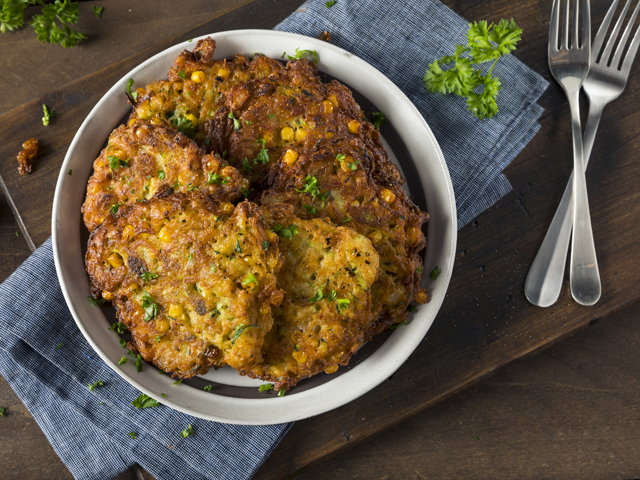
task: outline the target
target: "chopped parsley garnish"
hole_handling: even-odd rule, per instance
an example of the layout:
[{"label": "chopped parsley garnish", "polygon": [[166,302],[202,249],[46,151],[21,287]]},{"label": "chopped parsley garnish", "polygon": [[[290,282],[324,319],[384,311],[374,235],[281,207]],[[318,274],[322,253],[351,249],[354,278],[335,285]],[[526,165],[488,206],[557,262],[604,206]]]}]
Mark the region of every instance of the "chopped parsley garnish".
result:
[{"label": "chopped parsley garnish", "polygon": [[139,373],[143,371],[142,359],[141,354],[138,353],[136,359],[136,366],[137,370]]},{"label": "chopped parsley garnish", "polygon": [[324,296],[321,289],[319,289],[315,295],[308,300],[308,302],[315,302],[320,300],[325,297]]},{"label": "chopped parsley garnish", "polygon": [[390,330],[394,330],[404,325],[407,325],[406,318],[405,320],[390,327]]},{"label": "chopped parsley garnish", "polygon": [[243,194],[244,198],[248,198],[248,197],[251,193],[255,191],[255,189],[254,188],[250,188],[248,189],[244,187],[241,187],[241,193]]},{"label": "chopped parsley garnish", "polygon": [[92,5],[92,8],[93,12],[97,18],[101,18],[101,15],[104,9],[104,7],[99,7],[95,5]]},{"label": "chopped parsley garnish", "polygon": [[359,162],[359,160],[357,160],[353,162],[347,162],[347,165],[350,170],[354,171],[357,169],[357,165]]},{"label": "chopped parsley garnish", "polygon": [[284,52],[281,58],[285,58],[285,54],[289,60],[298,60],[302,58],[306,58],[307,55],[313,55],[314,59],[315,59],[315,63],[318,63],[318,56],[317,51],[313,50],[301,50],[300,48],[296,48],[295,54],[294,56],[288,55]]},{"label": "chopped parsley garnish", "polygon": [[260,328],[260,325],[254,324],[246,326],[243,325],[245,324],[239,324],[235,329],[232,337],[231,340],[232,345],[234,345],[236,341],[240,336],[246,328],[256,327]]},{"label": "chopped parsley garnish", "polygon": [[251,164],[248,159],[249,158],[244,158],[242,162],[243,168],[248,174],[251,173]]},{"label": "chopped parsley garnish", "polygon": [[182,79],[186,79],[186,75],[184,70],[180,70],[178,74],[178,76]]},{"label": "chopped parsley garnish", "polygon": [[162,398],[166,398],[168,396],[166,394],[162,393],[161,394]]},{"label": "chopped parsley garnish", "polygon": [[207,385],[202,389],[205,391],[206,391],[210,392],[212,389],[212,385]]},{"label": "chopped parsley garnish", "polygon": [[238,240],[237,238],[236,243],[235,251],[239,253],[242,253],[242,248],[239,239]]},{"label": "chopped parsley garnish", "polygon": [[6,408],[4,407],[0,407],[0,416],[6,416]]},{"label": "chopped parsley garnish", "polygon": [[116,322],[108,329],[111,330],[115,331],[120,334],[123,334],[127,331],[127,327],[123,324],[119,322]]},{"label": "chopped parsley garnish", "polygon": [[63,344],[62,341],[57,347],[56,345],[56,349],[60,349]]},{"label": "chopped parsley garnish", "polygon": [[177,381],[172,384],[173,385],[178,385],[182,383],[184,379],[181,379]]},{"label": "chopped parsley garnish", "polygon": [[437,265],[430,273],[429,275],[432,280],[436,280],[440,274],[441,272],[440,268]]},{"label": "chopped parsley garnish", "polygon": [[160,343],[161,339],[161,335],[158,335],[156,338],[156,343]]},{"label": "chopped parsley garnish", "polygon": [[72,169],[69,169],[68,171],[68,175],[72,175]]},{"label": "chopped parsley garnish", "polygon": [[126,348],[127,343],[126,340],[122,339],[120,339],[120,344],[122,348]]},{"label": "chopped parsley garnish", "polygon": [[336,156],[336,160],[342,163],[346,157],[346,155],[344,154],[339,154]]},{"label": "chopped parsley garnish", "polygon": [[137,438],[136,433],[132,432],[129,432],[128,434],[131,438],[135,440]]},{"label": "chopped parsley garnish", "polygon": [[99,306],[103,304],[108,300],[104,299],[97,299],[92,296],[88,296],[89,301],[94,305],[97,306]]},{"label": "chopped parsley garnish", "polygon": [[159,276],[159,274],[147,271],[148,272],[143,272],[141,275],[142,279],[146,282],[149,282],[158,278]]},{"label": "chopped parsley garnish", "polygon": [[304,180],[304,184],[302,189],[294,189],[300,193],[307,193],[311,194],[313,200],[315,200],[316,196],[320,197],[325,202],[328,198],[329,193],[328,191],[324,194],[320,194],[317,178],[311,175],[307,175]]},{"label": "chopped parsley garnish", "polygon": [[138,92],[132,91],[131,89],[132,85],[133,87],[134,81],[131,77],[128,81],[127,91],[128,93],[134,101],[137,101],[138,96]]},{"label": "chopped parsley garnish", "polygon": [[292,224],[285,228],[279,222],[273,226],[273,231],[279,235],[285,238],[292,238],[299,233],[296,225]]},{"label": "chopped parsley garnish", "polygon": [[191,185],[192,186],[190,186],[185,190],[188,192],[196,190],[199,190],[199,187]]},{"label": "chopped parsley garnish", "polygon": [[120,206],[120,204],[118,203],[111,205],[110,212],[114,215],[116,214]]},{"label": "chopped parsley garnish", "polygon": [[415,305],[411,305],[408,307],[408,311],[411,313],[415,313],[417,309]]},{"label": "chopped parsley garnish", "polygon": [[42,122],[44,126],[48,126],[50,122],[51,117],[55,116],[55,112],[52,108],[52,110],[48,110],[47,106],[43,103],[43,112],[44,116],[42,118]]},{"label": "chopped parsley garnish", "polygon": [[317,208],[311,205],[303,205],[303,207],[312,215],[316,215],[317,213]]},{"label": "chopped parsley garnish", "polygon": [[368,114],[368,115],[372,124],[373,124],[375,128],[379,130],[384,124],[386,122],[386,118],[382,112],[372,112]]},{"label": "chopped parsley garnish", "polygon": [[262,141],[262,146],[257,156],[254,160],[254,164],[258,163],[259,162],[263,165],[267,164],[269,161],[269,157],[267,149],[265,148],[266,142],[264,139],[260,139],[256,141],[259,145]]},{"label": "chopped parsley garnish", "polygon": [[150,295],[145,291],[142,296],[142,305],[144,309],[145,313],[144,321],[147,322],[157,317],[158,309],[158,305]]},{"label": "chopped parsley garnish", "polygon": [[268,250],[269,246],[269,242],[267,241],[263,241],[262,244],[263,248],[265,251]]},{"label": "chopped parsley garnish", "polygon": [[252,283],[255,285],[259,284],[258,283],[256,278],[253,274],[249,273],[246,278],[242,281],[242,285],[245,286],[246,286]]},{"label": "chopped parsley garnish", "polygon": [[165,172],[163,170],[159,170],[161,171],[158,171],[158,177],[160,180],[164,180],[166,176]]},{"label": "chopped parsley garnish", "polygon": [[116,156],[107,156],[107,161],[108,159],[109,166],[112,170],[116,170],[120,167],[129,167],[129,163],[128,165],[129,160],[123,160]]},{"label": "chopped parsley garnish", "polygon": [[229,112],[228,117],[229,118],[233,120],[234,126],[234,130],[236,130],[240,129],[241,125],[239,120],[235,118],[233,112]]},{"label": "chopped parsley garnish", "polygon": [[346,299],[336,299],[336,302],[338,306],[338,311],[348,308],[349,304],[350,304],[350,300]]},{"label": "chopped parsley garnish", "polygon": [[92,392],[93,392],[95,388],[99,386],[103,386],[104,385],[102,381],[97,381],[93,384],[89,384],[88,387],[89,391]]},{"label": "chopped parsley garnish", "polygon": [[283,387],[278,393],[278,397],[281,397],[285,395],[286,391]]},{"label": "chopped parsley garnish", "polygon": [[209,172],[208,175],[208,179],[206,183],[206,185],[214,184],[221,185],[225,185],[232,179],[229,177],[224,177],[217,173]]},{"label": "chopped parsley garnish", "polygon": [[139,409],[145,408],[156,407],[160,406],[160,403],[156,400],[152,398],[145,394],[142,394],[136,398],[132,403],[132,405]]},{"label": "chopped parsley garnish", "polygon": [[[53,3],[43,4],[42,15],[34,15],[30,25],[34,27],[38,40],[43,43],[59,43],[65,48],[74,47],[88,36],[69,27],[77,22],[80,14],[78,2],[57,0]],[[21,1],[17,2],[3,2],[3,7],[0,16],[0,31],[4,32],[6,27],[10,30],[16,27],[21,27],[23,23],[23,16],[24,8],[31,3],[39,3],[34,1]],[[14,9],[15,18],[9,18],[9,24],[4,15],[9,13],[10,9]],[[63,26],[58,26],[57,21]]]},{"label": "chopped parsley garnish", "polygon": [[253,123],[251,122],[252,121],[244,120],[247,125],[251,125]]},{"label": "chopped parsley garnish", "polygon": [[275,117],[275,115],[273,114],[268,114],[268,118],[270,118],[270,119]]},{"label": "chopped parsley garnish", "polygon": [[328,8],[332,7],[336,2],[336,0],[331,0],[325,3],[325,7]]},{"label": "chopped parsley garnish", "polygon": [[186,429],[182,431],[180,435],[184,438],[186,438],[192,435],[193,435],[193,429],[191,424],[190,423]]},{"label": "chopped parsley garnish", "polygon": [[190,138],[194,138],[195,136],[194,126],[192,121],[181,115],[175,113],[170,119],[173,125],[175,125],[178,130]]},{"label": "chopped parsley garnish", "polygon": [[120,366],[128,362],[128,359],[123,354],[123,357],[119,360],[118,365]]}]

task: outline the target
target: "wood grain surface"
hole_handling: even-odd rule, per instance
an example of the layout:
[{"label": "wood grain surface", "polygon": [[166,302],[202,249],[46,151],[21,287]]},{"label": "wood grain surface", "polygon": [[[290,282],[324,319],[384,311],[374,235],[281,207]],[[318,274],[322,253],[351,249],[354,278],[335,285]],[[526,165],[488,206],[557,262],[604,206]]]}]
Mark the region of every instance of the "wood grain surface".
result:
[{"label": "wood grain surface", "polygon": [[[539,0],[448,0],[444,2],[468,20],[514,18],[526,31],[515,55],[552,82],[540,103],[546,108],[538,135],[505,171],[515,190],[459,232],[458,251],[449,293],[431,330],[409,360],[387,381],[368,394],[335,411],[297,423],[256,475],[258,479],[281,478],[313,465],[301,478],[586,478],[632,478],[640,476],[640,443],[635,427],[639,421],[636,349],[640,333],[633,321],[640,314],[637,261],[640,256],[640,208],[638,200],[640,114],[635,92],[640,85],[640,64],[635,64],[625,94],[604,113],[587,178],[604,296],[594,308],[581,307],[571,300],[567,283],[557,304],[545,310],[528,305],[523,293],[524,279],[559,201],[572,166],[569,111],[563,93],[549,77],[546,55],[550,2]],[[65,51],[58,46],[40,46],[30,30],[0,37],[0,106],[0,131],[6,140],[0,144],[0,173],[35,245],[50,236],[50,214],[55,182],[66,148],[82,120],[104,92],[129,69],[171,44],[208,32],[240,28],[270,28],[300,5],[301,1],[192,1],[186,7],[167,2],[113,0],[105,3],[104,23],[87,18],[85,29],[93,33],[86,45]],[[10,416],[0,420],[0,453],[10,467],[0,472],[0,478],[71,478],[7,383],[0,383],[0,405],[10,405]],[[30,251],[8,211],[6,200],[0,204],[1,274],[4,279]],[[33,135],[46,147],[30,177],[19,177],[15,157],[20,143]],[[58,115],[47,129],[40,123],[42,101],[56,109]],[[506,365],[544,349],[598,321],[597,326],[518,364]],[[594,27],[600,22],[610,2],[591,2]],[[21,61],[36,55],[47,60],[48,67]],[[467,392],[424,412],[420,412],[473,385]],[[86,18],[91,15],[86,2],[81,7]],[[135,478],[130,471],[120,478]]]}]

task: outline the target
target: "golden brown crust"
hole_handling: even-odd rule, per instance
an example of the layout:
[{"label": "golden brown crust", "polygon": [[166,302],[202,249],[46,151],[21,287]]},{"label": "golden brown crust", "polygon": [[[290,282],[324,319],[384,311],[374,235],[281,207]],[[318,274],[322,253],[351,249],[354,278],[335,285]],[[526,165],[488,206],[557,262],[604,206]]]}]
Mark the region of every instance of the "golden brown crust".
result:
[{"label": "golden brown crust", "polygon": [[157,198],[122,208],[92,232],[86,256],[86,263],[94,295],[113,300],[118,312],[118,318],[131,332],[137,349],[145,359],[180,378],[187,378],[207,372],[211,366],[229,365],[238,369],[246,368],[261,360],[261,350],[264,337],[273,324],[271,307],[280,303],[283,293],[277,289],[275,275],[281,265],[277,247],[277,236],[265,234],[260,208],[246,201],[235,207],[217,203],[201,193],[193,192],[188,194],[174,194],[162,199]]}]

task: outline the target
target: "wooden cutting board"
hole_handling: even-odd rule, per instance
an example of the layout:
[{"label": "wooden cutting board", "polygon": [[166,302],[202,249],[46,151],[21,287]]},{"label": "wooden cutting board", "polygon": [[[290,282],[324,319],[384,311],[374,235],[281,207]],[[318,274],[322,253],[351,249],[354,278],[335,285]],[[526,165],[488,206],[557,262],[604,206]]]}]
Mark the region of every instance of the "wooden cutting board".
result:
[{"label": "wooden cutting board", "polygon": [[[495,20],[515,16],[526,32],[516,55],[528,65],[548,78],[552,84],[540,102],[547,109],[541,120],[542,129],[506,172],[515,190],[459,233],[457,257],[448,296],[430,332],[410,358],[390,379],[366,395],[337,410],[297,423],[256,475],[259,480],[283,477],[359,442],[448,397],[496,371],[501,366],[542,349],[578,331],[594,321],[638,300],[636,259],[640,258],[640,206],[637,182],[640,166],[636,159],[640,150],[640,115],[633,94],[640,86],[639,66],[635,65],[625,93],[604,115],[593,153],[588,179],[593,225],[603,284],[603,297],[594,308],[581,307],[571,300],[567,283],[557,304],[545,310],[529,305],[523,294],[524,279],[560,199],[572,165],[569,114],[565,98],[548,74],[546,55],[548,1],[509,0],[445,0],[446,4],[467,18]],[[139,63],[171,45],[205,33],[238,28],[270,28],[301,4],[300,0],[229,2],[229,9],[213,19],[142,50],[125,59],[3,114],[0,118],[0,176],[34,247],[42,243],[50,234],[51,205],[59,169],[71,139],[88,112],[115,81]],[[18,176],[15,157],[23,140],[33,136],[39,139],[45,151],[28,177]],[[43,102],[59,113],[52,125],[43,128],[41,106]],[[595,25],[600,22],[607,6],[599,2],[591,7]]]}]

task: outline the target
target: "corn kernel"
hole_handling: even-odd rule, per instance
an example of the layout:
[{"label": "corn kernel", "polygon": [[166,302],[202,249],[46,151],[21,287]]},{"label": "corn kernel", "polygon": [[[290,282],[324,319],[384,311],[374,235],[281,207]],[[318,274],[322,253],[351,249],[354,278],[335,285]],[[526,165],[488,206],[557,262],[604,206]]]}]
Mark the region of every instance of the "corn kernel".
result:
[{"label": "corn kernel", "polygon": [[262,304],[259,308],[259,313],[264,317],[265,317],[271,313],[271,310],[269,306]]},{"label": "corn kernel", "polygon": [[324,369],[324,372],[328,374],[330,374],[335,373],[338,369],[338,365],[333,365]]},{"label": "corn kernel", "polygon": [[114,252],[108,257],[108,261],[111,266],[115,268],[117,268],[121,266],[123,266],[124,262],[123,259],[120,254]]},{"label": "corn kernel", "polygon": [[326,134],[326,138],[329,139],[333,138],[334,134],[331,132],[327,132]]},{"label": "corn kernel", "polygon": [[305,129],[301,128],[297,129],[296,130],[294,136],[296,142],[300,142],[301,141],[307,136],[307,132]]},{"label": "corn kernel", "polygon": [[293,129],[289,127],[285,127],[281,130],[280,135],[282,140],[288,142],[294,141],[293,140],[294,136]]},{"label": "corn kernel", "polygon": [[415,227],[411,227],[407,229],[407,239],[410,245],[411,244],[415,244],[419,242],[421,235],[421,230]]},{"label": "corn kernel", "polygon": [[324,100],[323,102],[322,100],[323,113],[326,115],[332,114],[334,110],[334,108],[333,104],[329,101],[328,100]]},{"label": "corn kernel", "polygon": [[150,229],[151,227],[149,223],[145,221],[141,223],[141,226],[145,229]]},{"label": "corn kernel", "polygon": [[131,241],[134,237],[134,227],[131,225],[127,225],[123,230],[122,235],[122,239],[127,242]]},{"label": "corn kernel", "polygon": [[184,312],[182,306],[178,304],[171,304],[169,308],[169,316],[173,317],[174,318],[178,318],[182,316]]},{"label": "corn kernel", "polygon": [[162,317],[162,318],[156,320],[155,325],[155,330],[159,333],[165,333],[169,330],[170,326],[170,321],[166,317]]},{"label": "corn kernel", "polygon": [[124,290],[124,294],[127,295],[132,292],[136,292],[137,291],[139,287],[137,283],[133,282],[127,286]]},{"label": "corn kernel", "polygon": [[383,189],[380,193],[380,197],[386,202],[390,204],[394,202],[396,197],[394,193],[391,190],[387,189]]},{"label": "corn kernel", "polygon": [[266,145],[271,143],[273,139],[273,135],[266,133],[263,136],[264,141],[265,139],[265,145]]},{"label": "corn kernel", "polygon": [[162,120],[160,117],[156,116],[155,117],[151,119],[151,123],[155,125],[158,125],[164,122]]},{"label": "corn kernel", "polygon": [[164,225],[158,233],[158,238],[162,241],[166,243],[171,241],[171,235],[169,229],[165,226]]},{"label": "corn kernel", "polygon": [[195,83],[200,83],[204,82],[205,78],[205,74],[203,71],[197,70],[199,71],[194,71],[191,75],[191,80]]},{"label": "corn kernel", "polygon": [[291,165],[297,161],[298,157],[298,153],[294,150],[288,149],[283,156],[282,161],[287,164]]},{"label": "corn kernel", "polygon": [[225,67],[221,67],[218,69],[217,76],[219,77],[226,80],[229,76],[230,74],[230,70]]},{"label": "corn kernel", "polygon": [[336,96],[332,94],[328,96],[328,101],[332,104],[334,108],[338,108],[339,107],[339,103]]},{"label": "corn kernel", "polygon": [[360,127],[360,123],[354,120],[350,121],[349,121],[347,125],[347,128],[350,133],[355,134],[359,131]]},{"label": "corn kernel", "polygon": [[102,298],[106,300],[111,300],[113,299],[113,295],[112,293],[105,290],[101,292]]},{"label": "corn kernel", "polygon": [[428,295],[425,291],[421,289],[414,297],[414,300],[418,303],[423,304],[428,302]]},{"label": "corn kernel", "polygon": [[271,243],[275,242],[277,236],[273,231],[269,230],[265,230],[265,233],[268,240]]},{"label": "corn kernel", "polygon": [[136,91],[139,95],[140,96],[144,95],[146,93],[146,89],[142,87],[141,87],[137,89],[136,90]]},{"label": "corn kernel", "polygon": [[228,202],[223,202],[219,204],[219,207],[222,213],[229,215],[232,214],[235,208],[233,204]]},{"label": "corn kernel", "polygon": [[307,357],[306,353],[302,352],[295,352],[295,351],[291,354],[298,363],[303,363],[307,361]]},{"label": "corn kernel", "polygon": [[183,89],[183,82],[177,82],[174,84],[174,88],[178,91],[184,90]]},{"label": "corn kernel", "polygon": [[372,242],[377,243],[381,242],[383,239],[383,235],[382,233],[378,231],[375,231],[367,235],[367,236]]},{"label": "corn kernel", "polygon": [[116,148],[117,149],[112,149],[109,155],[110,156],[115,156],[120,158],[121,159],[125,157],[123,150]]},{"label": "corn kernel", "polygon": [[185,117],[186,119],[192,122],[193,127],[197,127],[199,122],[198,117],[197,117],[191,113],[189,113],[185,115]]}]

